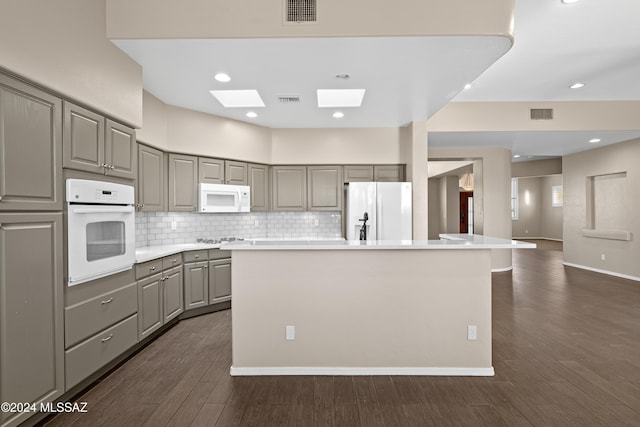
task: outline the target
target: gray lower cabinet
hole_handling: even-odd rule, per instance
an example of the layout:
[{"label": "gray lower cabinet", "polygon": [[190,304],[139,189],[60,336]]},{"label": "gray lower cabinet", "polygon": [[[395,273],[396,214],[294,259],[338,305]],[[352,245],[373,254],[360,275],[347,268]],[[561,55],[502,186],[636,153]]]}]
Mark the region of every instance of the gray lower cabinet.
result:
[{"label": "gray lower cabinet", "polygon": [[209,261],[208,271],[209,275],[209,304],[213,304],[231,300],[231,258],[226,259],[212,260]]},{"label": "gray lower cabinet", "polygon": [[307,204],[308,210],[327,211],[333,211],[340,210],[342,206],[343,181],[342,170],[342,166],[307,166]]},{"label": "gray lower cabinet", "polygon": [[229,251],[217,249],[184,252],[184,258],[185,262],[184,267],[185,310],[208,306],[209,305],[231,300],[231,255]]},{"label": "gray lower cabinet", "polygon": [[62,160],[62,101],[58,98],[20,81],[0,73],[0,211],[62,210],[63,205]]},{"label": "gray lower cabinet", "polygon": [[142,144],[138,144],[138,169],[137,192],[137,206],[140,211],[167,211],[167,184],[168,166],[166,154],[162,151]]},{"label": "gray lower cabinet", "polygon": [[198,157],[178,154],[169,154],[169,187],[168,192],[169,198],[168,207],[169,211],[187,211],[192,212],[197,210],[198,204],[197,196],[198,162]]},{"label": "gray lower cabinet", "polygon": [[264,212],[269,210],[269,166],[260,164],[248,164],[248,182],[251,191],[250,195],[251,199],[251,212]]},{"label": "gray lower cabinet", "polygon": [[[0,402],[28,402],[37,404],[52,401],[64,392],[63,268],[63,218],[62,213],[0,213]],[[1,411],[0,416],[0,425],[17,425],[33,414]]]},{"label": "gray lower cabinet", "polygon": [[137,169],[137,147],[135,137],[135,132],[132,128],[110,120],[97,113],[69,102],[65,100],[64,105],[63,160],[63,167],[70,169],[102,174],[132,180],[136,179]]},{"label": "gray lower cabinet", "polygon": [[271,166],[272,177],[271,181],[272,185],[272,200],[271,207],[273,211],[303,211],[307,210],[307,170],[306,166]]},{"label": "gray lower cabinet", "polygon": [[138,339],[142,340],[157,330],[166,323],[176,317],[184,311],[182,259],[181,253],[135,265],[136,272],[138,295]]}]

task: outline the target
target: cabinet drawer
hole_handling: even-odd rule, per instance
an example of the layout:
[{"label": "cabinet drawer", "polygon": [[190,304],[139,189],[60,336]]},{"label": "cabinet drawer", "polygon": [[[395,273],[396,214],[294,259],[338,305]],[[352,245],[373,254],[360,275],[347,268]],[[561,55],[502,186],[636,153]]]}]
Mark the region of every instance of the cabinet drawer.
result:
[{"label": "cabinet drawer", "polygon": [[192,251],[186,252],[183,255],[183,259],[185,263],[190,262],[194,262],[206,260],[208,259],[208,254],[207,250],[200,250],[196,251]]},{"label": "cabinet drawer", "polygon": [[145,263],[136,264],[135,268],[136,272],[136,280],[140,279],[159,272],[163,269],[163,259],[155,259],[155,260],[144,262]]},{"label": "cabinet drawer", "polygon": [[208,256],[210,260],[231,258],[231,251],[228,250],[212,249],[210,250],[209,251]]},{"label": "cabinet drawer", "polygon": [[137,312],[137,287],[136,282],[126,286],[69,307],[65,308],[65,349],[96,333]]},{"label": "cabinet drawer", "polygon": [[162,269],[164,270],[172,268],[181,265],[182,261],[182,255],[183,254],[179,253],[177,254],[165,257],[162,260]]},{"label": "cabinet drawer", "polygon": [[137,315],[133,315],[108,329],[98,334],[70,349],[65,352],[65,357],[66,389],[67,391],[100,368],[108,363],[128,349],[137,343]]}]

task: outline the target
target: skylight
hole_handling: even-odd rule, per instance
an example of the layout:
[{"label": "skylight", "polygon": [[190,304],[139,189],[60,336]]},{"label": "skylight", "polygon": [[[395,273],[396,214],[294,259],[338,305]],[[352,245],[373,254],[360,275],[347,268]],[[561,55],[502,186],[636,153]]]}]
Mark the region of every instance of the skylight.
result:
[{"label": "skylight", "polygon": [[226,108],[236,108],[259,107],[266,107],[258,92],[255,90],[211,90],[210,93]]},{"label": "skylight", "polygon": [[365,92],[365,89],[317,89],[317,95],[318,107],[323,108],[348,107],[360,107],[362,103]]}]

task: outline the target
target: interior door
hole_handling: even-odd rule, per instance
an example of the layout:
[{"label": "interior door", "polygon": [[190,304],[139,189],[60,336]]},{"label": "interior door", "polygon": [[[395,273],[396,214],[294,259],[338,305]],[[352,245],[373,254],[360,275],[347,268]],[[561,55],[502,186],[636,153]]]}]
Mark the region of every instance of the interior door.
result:
[{"label": "interior door", "polygon": [[[464,234],[469,233],[469,226],[470,222],[469,213],[470,212],[469,208],[472,202],[469,200],[473,198],[473,191],[460,191],[460,204],[459,202],[460,209],[460,228],[459,233]],[[472,217],[471,222],[472,224]]]}]

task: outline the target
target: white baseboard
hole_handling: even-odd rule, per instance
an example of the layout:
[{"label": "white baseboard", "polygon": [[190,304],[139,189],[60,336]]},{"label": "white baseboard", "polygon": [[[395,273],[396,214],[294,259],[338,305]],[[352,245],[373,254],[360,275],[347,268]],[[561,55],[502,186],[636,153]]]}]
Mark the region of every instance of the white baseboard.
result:
[{"label": "white baseboard", "polygon": [[493,273],[500,272],[504,272],[511,271],[513,270],[513,266],[508,266],[510,267],[501,268],[491,269],[492,274]]},{"label": "white baseboard", "polygon": [[494,376],[495,372],[493,367],[487,368],[457,368],[453,367],[449,368],[425,367],[358,367],[247,367],[237,368],[232,366],[230,369],[230,375],[235,376],[289,376],[293,375],[298,376],[308,375],[315,376],[362,376],[379,375],[444,376]]},{"label": "white baseboard", "polygon": [[594,272],[608,275],[635,281],[640,281],[640,277],[633,276],[606,270],[594,268],[582,265],[565,262],[563,262],[563,265],[567,266],[586,270]]}]

